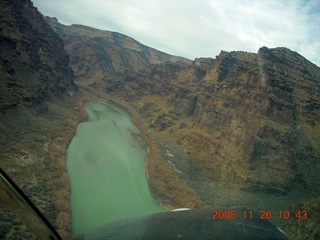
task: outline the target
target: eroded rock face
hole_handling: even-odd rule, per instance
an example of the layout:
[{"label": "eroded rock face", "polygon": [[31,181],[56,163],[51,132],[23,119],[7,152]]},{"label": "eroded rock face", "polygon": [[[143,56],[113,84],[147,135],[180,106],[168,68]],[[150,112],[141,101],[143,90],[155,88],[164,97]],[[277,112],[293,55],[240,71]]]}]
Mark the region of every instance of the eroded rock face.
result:
[{"label": "eroded rock face", "polygon": [[[222,52],[215,61],[209,60],[211,65],[202,69],[200,64],[184,67],[170,64],[154,66],[132,78],[130,82],[118,82],[107,86],[109,93],[115,91],[138,106],[140,113],[151,129],[155,129],[155,134],[170,140],[170,144],[176,144],[191,156],[194,162],[201,165],[212,174],[202,178],[222,182],[227,182],[242,189],[272,193],[278,192],[284,194],[296,189],[303,189],[309,193],[318,193],[320,189],[320,183],[318,175],[319,150],[319,99],[318,101],[320,69],[298,54],[284,48],[271,49],[261,48],[257,54],[238,52]],[[125,89],[132,89],[124,94]],[[172,140],[172,136],[179,140]]]},{"label": "eroded rock face", "polygon": [[[73,73],[69,65],[69,58],[64,50],[62,41],[59,37],[44,20],[42,16],[29,0],[2,0],[0,4],[0,152],[0,166],[17,184],[43,213],[64,239],[70,238],[71,228],[71,218],[69,178],[65,163],[66,152],[68,145],[74,134],[77,124],[86,117],[81,108],[82,99],[77,92],[77,88],[73,81]],[[29,239],[33,237],[22,223],[15,219],[14,215],[0,203],[0,212],[0,239]]]},{"label": "eroded rock face", "polygon": [[39,102],[53,94],[60,95],[68,91],[75,91],[76,87],[72,80],[73,76],[73,72],[69,66],[69,60],[68,56],[64,50],[62,41],[58,35],[54,33],[48,24],[44,21],[43,17],[32,4],[31,1],[5,1],[1,1],[0,20],[0,41],[1,45],[0,52],[0,71],[1,75],[0,102],[1,111],[19,105],[31,105],[36,102]]},{"label": "eroded rock face", "polygon": [[193,61],[180,57],[172,56],[141,44],[137,41],[129,37],[119,33],[100,30],[85,26],[76,24],[69,26],[62,25],[54,18],[47,17],[46,20],[51,26],[62,38],[65,44],[65,48],[69,55],[71,60],[71,66],[75,73],[75,80],[81,83],[85,82],[98,88],[100,81],[107,81],[119,76],[130,79],[130,74],[146,68],[152,64],[158,64],[166,62],[178,62],[181,64],[191,64]]}]

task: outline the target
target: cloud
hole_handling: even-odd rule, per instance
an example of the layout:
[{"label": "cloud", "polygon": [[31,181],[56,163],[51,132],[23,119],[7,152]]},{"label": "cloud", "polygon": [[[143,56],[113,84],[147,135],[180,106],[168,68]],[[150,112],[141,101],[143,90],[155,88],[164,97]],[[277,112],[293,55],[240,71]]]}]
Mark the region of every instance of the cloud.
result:
[{"label": "cloud", "polygon": [[92,0],[71,0],[67,1],[61,0],[34,0],[34,4],[43,14],[56,17],[64,24],[70,24],[77,23],[87,25],[101,29],[119,32],[134,38],[144,44],[171,54],[184,56],[193,59],[197,57],[215,57],[222,50],[230,51],[237,50],[256,52],[262,46],[273,47],[284,46],[298,52],[313,62],[320,66],[320,27],[320,4],[318,0],[268,0],[264,1],[258,0],[200,0],[120,0],[114,1]]}]

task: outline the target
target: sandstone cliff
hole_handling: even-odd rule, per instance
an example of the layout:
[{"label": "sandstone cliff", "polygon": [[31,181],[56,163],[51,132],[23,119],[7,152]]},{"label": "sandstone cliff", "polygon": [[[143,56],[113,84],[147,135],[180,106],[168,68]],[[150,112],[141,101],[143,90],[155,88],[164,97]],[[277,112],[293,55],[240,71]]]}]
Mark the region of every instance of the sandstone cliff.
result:
[{"label": "sandstone cliff", "polygon": [[[81,111],[81,99],[73,80],[73,72],[69,66],[69,59],[63,47],[63,42],[59,37],[44,20],[42,16],[29,0],[2,0],[0,4],[0,137],[0,165],[28,196],[43,213],[64,238],[70,237],[71,223],[70,194],[69,179],[65,164],[66,149],[73,135],[78,122],[86,117]],[[26,239],[31,238],[30,234],[20,222],[1,203],[0,226],[0,239]]]}]

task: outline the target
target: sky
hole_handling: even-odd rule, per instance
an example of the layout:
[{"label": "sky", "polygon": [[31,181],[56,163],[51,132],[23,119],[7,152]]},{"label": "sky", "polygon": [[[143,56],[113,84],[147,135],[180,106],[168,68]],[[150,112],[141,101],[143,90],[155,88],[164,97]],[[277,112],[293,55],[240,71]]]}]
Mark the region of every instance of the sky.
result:
[{"label": "sky", "polygon": [[67,25],[80,24],[104,30],[119,32],[133,38],[143,44],[169,54],[182,56],[193,60],[198,57],[210,57],[214,58],[222,51],[246,51],[256,53],[260,47],[265,46],[270,48],[279,47],[286,47],[299,53],[320,67],[320,0],[67,0],[31,0],[40,12],[46,16],[55,17],[62,23]]}]

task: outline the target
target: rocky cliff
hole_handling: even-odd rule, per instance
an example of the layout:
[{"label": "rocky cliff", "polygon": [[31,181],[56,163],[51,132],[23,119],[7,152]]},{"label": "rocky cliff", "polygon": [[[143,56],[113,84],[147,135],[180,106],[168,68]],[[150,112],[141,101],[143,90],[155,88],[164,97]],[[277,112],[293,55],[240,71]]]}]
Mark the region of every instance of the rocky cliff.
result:
[{"label": "rocky cliff", "polygon": [[[72,67],[78,79],[78,84],[100,95],[123,105],[131,112],[136,122],[149,139],[148,176],[153,191],[165,206],[173,208],[182,207],[199,207],[207,205],[214,207],[244,207],[258,210],[271,209],[276,212],[280,209],[294,211],[302,207],[308,210],[310,215],[307,222],[299,220],[282,221],[275,216],[273,220],[293,238],[309,237],[314,238],[319,235],[319,227],[317,217],[320,187],[319,168],[320,154],[319,101],[320,69],[297,53],[285,48],[269,49],[263,46],[257,53],[237,52],[221,52],[215,59],[203,58],[196,59],[191,65],[184,60],[180,61],[145,62],[145,65],[140,65],[140,61],[134,61],[133,55],[139,57],[137,47],[122,41],[121,45],[114,39],[115,34],[75,25],[68,27],[59,24],[51,19],[51,24],[64,40],[66,50],[73,62]],[[96,64],[91,64],[84,56],[90,56]],[[299,227],[305,230],[299,232]]]},{"label": "rocky cliff", "polygon": [[69,58],[63,48],[63,44],[59,36],[55,34],[47,23],[43,20],[43,16],[33,7],[31,1],[2,1],[0,13],[0,35],[1,47],[0,51],[1,91],[0,98],[1,110],[20,105],[31,105],[35,102],[41,101],[52,94],[58,95],[70,91],[75,91],[76,87],[72,80],[73,74],[69,64]]},{"label": "rocky cliff", "polygon": [[[86,117],[81,111],[81,98],[73,81],[73,72],[69,66],[69,58],[64,49],[62,40],[45,21],[43,17],[32,4],[30,0],[2,0],[0,4],[0,137],[0,165],[29,197],[44,214],[64,239],[70,237],[71,223],[70,194],[69,179],[65,164],[66,149],[74,133],[78,122]],[[0,224],[0,239],[28,239],[32,236],[19,221],[1,203]]]},{"label": "rocky cliff", "polygon": [[[317,211],[314,207],[319,200],[320,178],[318,173],[320,156],[319,99],[320,69],[300,55],[285,48],[270,49],[263,47],[256,54],[241,52],[223,52],[215,59],[196,59],[194,66],[181,68],[173,65],[154,66],[126,83],[108,86],[109,94],[120,94],[130,88],[132,92],[120,95],[137,108],[143,121],[158,140],[158,146],[161,150],[163,159],[171,165],[179,177],[185,180],[188,184],[206,204],[214,206],[239,206],[254,207],[258,211],[266,208],[275,209],[288,209],[303,205],[306,201],[310,203],[309,210],[311,216],[305,230],[299,237],[316,236],[320,233],[316,218]],[[157,183],[162,174],[154,172],[154,184],[156,191],[161,189]],[[289,222],[277,222],[287,230]],[[288,233],[292,238],[297,232]],[[302,223],[290,222],[291,224],[303,225]]]},{"label": "rocky cliff", "polygon": [[184,58],[170,55],[146,46],[131,38],[122,34],[114,32],[104,31],[81,25],[76,25],[66,26],[59,23],[57,19],[47,17],[46,20],[51,26],[61,37],[64,40],[65,48],[70,57],[70,64],[75,73],[75,81],[79,83],[86,83],[99,89],[98,83],[104,81],[108,81],[118,77],[127,78],[129,74],[139,71],[146,68],[152,64],[158,64],[166,62],[178,62],[181,64],[190,64],[193,62]]}]

